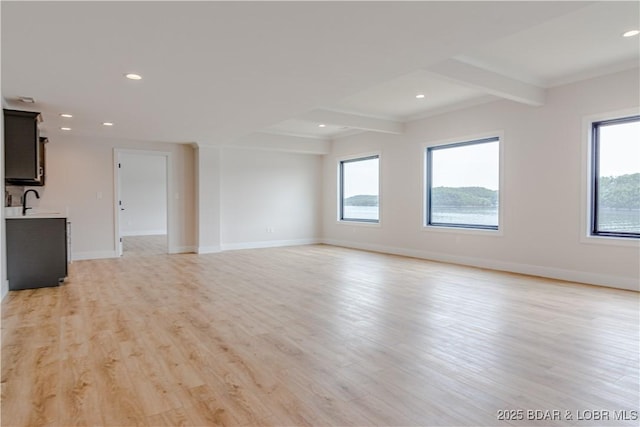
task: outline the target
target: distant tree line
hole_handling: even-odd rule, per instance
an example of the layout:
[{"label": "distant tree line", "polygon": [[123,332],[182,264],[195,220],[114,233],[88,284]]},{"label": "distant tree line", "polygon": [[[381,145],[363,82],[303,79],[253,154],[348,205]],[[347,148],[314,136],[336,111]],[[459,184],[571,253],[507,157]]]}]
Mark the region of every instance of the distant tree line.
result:
[{"label": "distant tree line", "polygon": [[599,206],[603,208],[624,209],[640,209],[640,172],[633,174],[627,174],[614,177],[599,177],[598,198]]},{"label": "distant tree line", "polygon": [[436,187],[431,189],[431,204],[435,207],[494,207],[498,206],[498,191],[489,189],[482,187]]},{"label": "distant tree line", "polygon": [[378,206],[379,201],[377,195],[356,195],[345,199],[344,201],[344,205],[349,206]]},{"label": "distant tree line", "polygon": [[[609,177],[599,177],[599,204],[602,208],[625,209],[640,209],[640,173]],[[439,207],[498,207],[498,191],[480,187],[436,187],[431,189],[431,200],[432,206]],[[345,206],[378,206],[379,201],[377,195],[355,195],[344,200]]]}]

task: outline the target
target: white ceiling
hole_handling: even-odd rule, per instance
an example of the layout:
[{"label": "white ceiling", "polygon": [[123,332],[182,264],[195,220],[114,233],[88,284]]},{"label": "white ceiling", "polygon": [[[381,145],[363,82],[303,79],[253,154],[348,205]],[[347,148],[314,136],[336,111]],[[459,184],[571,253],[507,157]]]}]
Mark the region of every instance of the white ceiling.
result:
[{"label": "white ceiling", "polygon": [[[623,31],[640,27],[639,2],[193,2],[2,2],[2,94],[5,107],[43,112],[42,130],[54,141],[63,125],[73,128],[66,133],[82,137],[111,137],[141,140],[209,144],[260,144],[260,140],[273,140],[273,135],[325,139],[365,130],[400,133],[404,121],[502,98],[539,106],[544,102],[544,88],[639,65],[640,38],[621,38]],[[143,75],[143,81],[129,81],[122,76],[130,71]],[[16,102],[18,96],[34,97],[37,103],[30,105]],[[63,111],[75,115],[71,120],[58,117]],[[100,125],[104,121],[115,122],[111,128]],[[425,93],[425,99],[415,99],[416,93]]]},{"label": "white ceiling", "polygon": [[620,37],[626,30],[640,29],[640,2],[608,2],[604,1],[575,11],[487,44],[466,53],[463,58],[468,61],[508,76],[546,88],[628,68],[639,65],[640,51],[640,38],[636,37],[627,39]]},{"label": "white ceiling", "polygon": [[[439,112],[453,105],[458,105],[498,99],[496,97],[489,95],[482,91],[451,82],[426,70],[418,70],[382,83],[339,101],[331,109],[345,112],[368,115],[374,117],[404,121],[425,115],[427,113]],[[415,98],[419,94],[424,95],[424,98]]]}]

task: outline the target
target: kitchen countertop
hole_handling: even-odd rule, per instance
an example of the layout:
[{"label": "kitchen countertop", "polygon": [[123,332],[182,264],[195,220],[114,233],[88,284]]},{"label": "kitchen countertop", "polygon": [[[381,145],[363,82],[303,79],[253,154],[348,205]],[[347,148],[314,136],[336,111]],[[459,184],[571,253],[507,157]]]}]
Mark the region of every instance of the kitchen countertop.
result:
[{"label": "kitchen countertop", "polygon": [[5,219],[34,219],[57,218],[65,218],[68,216],[56,211],[44,209],[29,209],[26,215],[22,215],[22,207],[5,207]]},{"label": "kitchen countertop", "polygon": [[58,218],[66,218],[67,216],[63,214],[59,213],[33,213],[35,214],[19,215],[15,215],[7,216],[4,218],[8,220],[17,219],[35,219]]}]

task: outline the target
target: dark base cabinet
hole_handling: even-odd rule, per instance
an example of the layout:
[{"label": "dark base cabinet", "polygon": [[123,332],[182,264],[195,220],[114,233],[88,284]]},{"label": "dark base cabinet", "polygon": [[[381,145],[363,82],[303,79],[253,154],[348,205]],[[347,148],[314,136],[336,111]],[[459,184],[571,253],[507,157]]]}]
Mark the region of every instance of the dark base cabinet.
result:
[{"label": "dark base cabinet", "polygon": [[17,290],[46,287],[58,286],[67,275],[67,223],[66,218],[42,218],[20,219],[6,219],[7,269],[7,274],[9,282],[9,290]]}]

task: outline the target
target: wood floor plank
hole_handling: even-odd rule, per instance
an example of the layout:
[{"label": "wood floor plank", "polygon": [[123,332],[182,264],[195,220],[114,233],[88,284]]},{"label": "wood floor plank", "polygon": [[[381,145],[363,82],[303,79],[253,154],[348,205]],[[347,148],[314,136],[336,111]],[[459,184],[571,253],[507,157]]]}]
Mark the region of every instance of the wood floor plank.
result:
[{"label": "wood floor plank", "polygon": [[[636,426],[640,397],[640,303],[638,293],[320,245],[237,251],[203,255],[167,255],[165,237],[127,238],[123,258],[73,262],[68,280],[60,287],[10,292],[2,304],[2,333],[1,406],[3,426],[148,426],[313,425],[534,426],[553,425],[600,426]],[[572,419],[498,419],[498,411],[511,409],[568,411]],[[609,419],[577,419],[581,411],[607,411]]]}]

